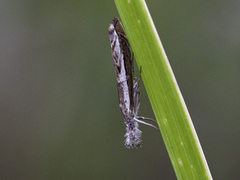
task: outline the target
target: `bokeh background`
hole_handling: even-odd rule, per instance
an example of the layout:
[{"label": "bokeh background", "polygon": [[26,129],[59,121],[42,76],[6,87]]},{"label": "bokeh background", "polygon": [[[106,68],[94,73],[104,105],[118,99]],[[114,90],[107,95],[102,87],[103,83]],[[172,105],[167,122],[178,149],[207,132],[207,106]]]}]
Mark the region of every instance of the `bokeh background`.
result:
[{"label": "bokeh background", "polygon": [[[161,179],[172,180],[176,178],[160,133],[148,127],[142,126],[144,143],[142,148],[130,150],[123,146],[125,127],[118,103],[116,84],[107,29],[110,22],[118,13],[113,0],[87,0],[52,1],[46,0],[37,1],[27,0],[1,0],[0,6],[0,180],[31,180],[100,179],[108,180],[153,179]],[[214,179],[222,180],[229,179],[240,179],[239,165],[240,165],[239,121],[240,91],[239,79],[240,73],[240,1],[236,0],[222,1],[206,1],[148,0],[147,3],[190,113]],[[140,114],[149,117],[154,117],[152,110],[143,85],[141,85],[141,103]]]}]

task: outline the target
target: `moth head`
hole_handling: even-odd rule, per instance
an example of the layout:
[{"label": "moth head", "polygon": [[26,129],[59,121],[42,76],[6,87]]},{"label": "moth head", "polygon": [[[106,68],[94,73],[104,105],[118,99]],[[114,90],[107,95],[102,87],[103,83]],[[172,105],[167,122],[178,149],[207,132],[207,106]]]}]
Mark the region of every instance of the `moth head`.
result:
[{"label": "moth head", "polygon": [[136,122],[128,122],[127,124],[125,137],[126,137],[125,141],[125,145],[127,148],[131,148],[136,147],[136,148],[141,147],[142,142],[141,137],[142,131],[138,129],[138,123]]}]

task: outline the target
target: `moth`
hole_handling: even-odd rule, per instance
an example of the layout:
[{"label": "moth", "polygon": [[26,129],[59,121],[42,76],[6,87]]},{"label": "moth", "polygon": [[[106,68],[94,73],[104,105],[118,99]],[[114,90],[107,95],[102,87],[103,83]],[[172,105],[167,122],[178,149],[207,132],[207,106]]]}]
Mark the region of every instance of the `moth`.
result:
[{"label": "moth", "polygon": [[150,118],[140,117],[142,116],[137,116],[140,104],[139,96],[140,92],[138,91],[139,87],[139,83],[141,76],[141,67],[140,70],[140,75],[138,78],[134,77],[134,61],[133,63],[134,56],[132,51],[127,37],[123,27],[119,19],[115,17],[110,24],[108,30],[111,48],[114,67],[117,81],[117,85],[119,101],[119,105],[124,118],[124,121],[126,125],[125,144],[126,148],[130,148],[137,147],[135,148],[141,147],[142,143],[141,135],[142,137],[142,132],[139,128],[138,122],[156,128],[154,125],[147,123],[141,120],[148,120],[156,122],[156,121]]}]

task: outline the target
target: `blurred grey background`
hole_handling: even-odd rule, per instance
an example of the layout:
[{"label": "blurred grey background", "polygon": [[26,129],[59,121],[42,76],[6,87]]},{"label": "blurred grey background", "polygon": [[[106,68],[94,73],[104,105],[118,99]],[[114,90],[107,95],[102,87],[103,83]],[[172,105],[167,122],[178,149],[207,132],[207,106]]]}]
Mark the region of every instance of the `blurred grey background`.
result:
[{"label": "blurred grey background", "polygon": [[[118,103],[116,84],[107,29],[110,22],[118,13],[113,0],[64,1],[0,0],[0,161],[0,180],[22,180],[31,179],[36,180],[95,179],[114,180],[147,179],[161,179],[172,180],[176,178],[160,133],[148,127],[142,126],[144,143],[142,148],[130,150],[123,146],[125,127]],[[147,3],[190,113],[214,179],[240,179],[239,165],[240,161],[239,125],[240,87],[239,83],[240,69],[240,1],[235,0],[223,1],[178,1],[148,0]],[[150,117],[154,117],[151,107],[142,83],[141,88],[141,106],[139,114]]]}]

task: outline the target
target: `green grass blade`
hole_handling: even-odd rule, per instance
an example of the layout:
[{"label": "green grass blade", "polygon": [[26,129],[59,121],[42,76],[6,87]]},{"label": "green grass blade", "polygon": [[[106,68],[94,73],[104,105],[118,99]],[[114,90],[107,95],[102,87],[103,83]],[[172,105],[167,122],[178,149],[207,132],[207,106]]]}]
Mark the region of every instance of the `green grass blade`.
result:
[{"label": "green grass blade", "polygon": [[132,48],[138,65],[142,67],[142,78],[154,112],[160,128],[161,133],[165,143],[168,152],[177,177],[179,179],[190,180],[197,179],[201,180],[212,179],[211,174],[209,169],[191,119],[180,91],[162,45],[155,28],[144,0],[115,0],[115,2]]}]

